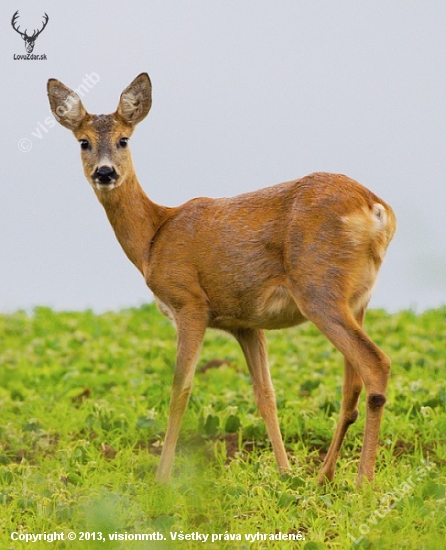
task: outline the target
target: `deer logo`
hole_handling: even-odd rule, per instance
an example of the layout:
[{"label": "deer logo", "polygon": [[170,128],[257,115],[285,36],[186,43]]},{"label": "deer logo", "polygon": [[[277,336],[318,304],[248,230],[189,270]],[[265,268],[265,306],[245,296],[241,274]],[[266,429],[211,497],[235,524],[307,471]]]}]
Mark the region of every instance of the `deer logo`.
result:
[{"label": "deer logo", "polygon": [[25,32],[21,32],[19,26],[16,26],[17,20],[19,17],[19,11],[17,10],[14,14],[12,18],[11,24],[13,28],[22,38],[25,42],[25,47],[28,54],[32,53],[35,45],[35,42],[37,38],[47,25],[49,18],[46,12],[43,17],[44,19],[43,23],[43,27],[39,30],[34,30],[33,34],[30,36],[27,35],[27,29],[25,29]]}]

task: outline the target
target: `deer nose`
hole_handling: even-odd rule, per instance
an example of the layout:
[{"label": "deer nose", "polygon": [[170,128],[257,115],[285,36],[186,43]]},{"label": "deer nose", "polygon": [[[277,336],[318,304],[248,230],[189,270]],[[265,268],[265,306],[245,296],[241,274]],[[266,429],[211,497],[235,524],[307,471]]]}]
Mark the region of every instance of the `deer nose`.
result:
[{"label": "deer nose", "polygon": [[117,174],[114,168],[104,165],[98,168],[97,168],[93,176],[95,180],[101,183],[106,184],[116,180],[117,178]]}]

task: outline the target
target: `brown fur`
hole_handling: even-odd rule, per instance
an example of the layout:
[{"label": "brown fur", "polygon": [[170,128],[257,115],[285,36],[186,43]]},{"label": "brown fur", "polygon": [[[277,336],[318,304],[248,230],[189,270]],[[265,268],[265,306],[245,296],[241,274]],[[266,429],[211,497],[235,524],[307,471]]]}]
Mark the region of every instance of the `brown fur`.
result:
[{"label": "brown fur", "polygon": [[[364,315],[379,268],[396,227],[395,217],[391,208],[369,190],[346,176],[320,173],[231,198],[220,199],[196,198],[177,208],[160,207],[147,197],[137,180],[128,148],[120,149],[119,139],[130,136],[135,125],[146,116],[151,104],[151,86],[147,75],[142,74],[123,92],[117,112],[111,115],[88,115],[81,103],[60,122],[73,130],[77,140],[88,140],[90,149],[82,153],[85,174],[103,207],[125,253],[144,276],[162,312],[171,317],[178,327],[178,352],[172,391],[169,422],[157,479],[169,479],[181,420],[190,394],[195,366],[206,327],[222,329],[234,335],[242,347],[251,374],[256,402],[265,421],[280,471],[288,471],[289,465],[280,433],[273,389],[268,368],[264,329],[277,329],[312,320],[345,357],[344,392],[339,424],[321,472],[320,481],[333,478],[336,459],[348,426],[356,420],[358,398],[364,383],[368,397],[366,427],[358,479],[373,479],[380,424],[390,364],[389,360],[370,340],[361,328]],[[120,178],[108,188],[94,180],[93,173],[105,158],[115,168]],[[49,96],[53,111],[65,102],[71,91],[59,82],[49,81]]]}]

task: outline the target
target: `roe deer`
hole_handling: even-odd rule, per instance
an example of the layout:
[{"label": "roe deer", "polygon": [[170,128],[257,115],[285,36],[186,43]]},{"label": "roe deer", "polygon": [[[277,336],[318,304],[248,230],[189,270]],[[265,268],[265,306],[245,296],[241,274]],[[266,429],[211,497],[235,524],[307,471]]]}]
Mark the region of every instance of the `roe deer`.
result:
[{"label": "roe deer", "polygon": [[312,321],[343,355],[345,361],[342,406],[335,434],[319,476],[319,483],[333,479],[336,460],[347,429],[358,417],[358,399],[364,383],[366,391],[366,424],[358,477],[359,484],[365,477],[373,481],[379,431],[391,361],[369,338],[361,327],[380,264],[396,229],[395,216],[390,206],[360,184],[343,175],[319,173],[231,198],[196,198],[178,207],[166,207],[153,203],[142,189],[135,174],[128,145],[135,126],[145,118],[151,108],[151,84],[147,73],[142,73],[122,92],[116,113],[106,115],[89,115],[75,93],[54,78],[48,81],[48,93],[52,111],[61,124],[72,131],[79,142],[85,175],[104,209],[124,252],[144,277],[161,311],[175,322],[178,333],[176,362],[171,393],[168,425],[157,475],[157,481],[167,481],[170,477],[181,420],[190,396],[196,364],[206,328],[211,327],[231,333],[241,346],[250,372],[256,403],[265,422],[280,473],[290,468],[279,427],[274,391],[268,365],[264,329],[278,329]]}]

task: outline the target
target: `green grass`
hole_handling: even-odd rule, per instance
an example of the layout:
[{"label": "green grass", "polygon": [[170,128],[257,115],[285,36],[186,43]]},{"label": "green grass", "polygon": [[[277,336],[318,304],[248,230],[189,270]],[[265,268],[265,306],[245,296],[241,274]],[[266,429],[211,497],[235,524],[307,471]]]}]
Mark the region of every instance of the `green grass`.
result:
[{"label": "green grass", "polygon": [[[446,465],[445,308],[418,314],[408,311],[390,315],[382,311],[368,311],[366,326],[369,335],[393,360],[374,486],[354,487],[364,427],[364,402],[360,407],[360,418],[347,434],[333,484],[321,489],[316,484],[317,472],[331,439],[339,411],[342,377],[342,357],[311,324],[268,334],[271,370],[276,390],[281,428],[293,467],[293,476],[279,477],[264,426],[255,407],[246,366],[236,342],[222,333],[208,331],[197,370],[193,395],[183,422],[171,485],[163,486],[153,484],[165,427],[175,355],[175,329],[151,306],[100,315],[90,312],[58,312],[38,307],[31,316],[22,312],[0,316],[0,548],[110,549],[217,548],[226,549],[301,548],[306,550],[359,548],[378,549],[444,549],[446,537],[445,490]],[[9,535],[13,533],[102,532],[107,541],[13,542]],[[107,535],[114,533],[163,533],[168,540],[147,542],[110,542]],[[245,541],[244,534],[300,533],[306,541]],[[222,535],[220,542],[170,541],[170,532]],[[229,534],[241,536],[242,541],[224,540]]]}]

